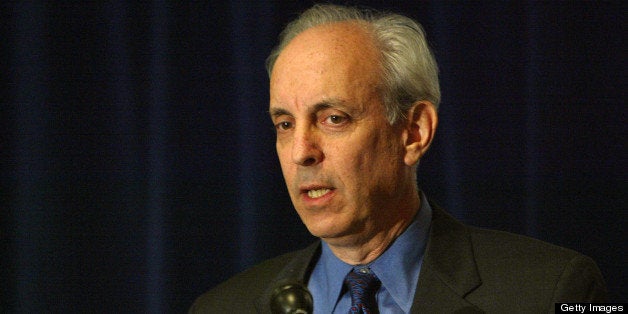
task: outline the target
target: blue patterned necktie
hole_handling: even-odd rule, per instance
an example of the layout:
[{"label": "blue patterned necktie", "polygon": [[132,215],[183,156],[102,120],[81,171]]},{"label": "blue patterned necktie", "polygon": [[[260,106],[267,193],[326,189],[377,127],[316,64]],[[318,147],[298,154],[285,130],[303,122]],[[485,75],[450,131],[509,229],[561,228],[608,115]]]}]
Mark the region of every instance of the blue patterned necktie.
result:
[{"label": "blue patterned necktie", "polygon": [[345,278],[344,283],[350,292],[352,303],[349,313],[352,314],[374,314],[378,313],[378,308],[375,299],[375,295],[381,284],[380,280],[367,268],[363,268],[359,269],[353,269]]}]

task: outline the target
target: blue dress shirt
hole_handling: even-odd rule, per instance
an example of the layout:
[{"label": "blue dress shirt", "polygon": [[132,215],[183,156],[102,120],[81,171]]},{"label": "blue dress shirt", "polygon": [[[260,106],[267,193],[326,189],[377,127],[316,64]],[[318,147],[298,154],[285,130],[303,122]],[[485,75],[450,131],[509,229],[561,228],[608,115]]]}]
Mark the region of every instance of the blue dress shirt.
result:
[{"label": "blue dress shirt", "polygon": [[349,293],[343,289],[343,281],[347,273],[354,267],[369,267],[374,274],[379,278],[382,284],[376,296],[380,313],[409,313],[416,290],[431,221],[432,210],[423,193],[421,193],[421,208],[413,221],[382,255],[368,265],[354,266],[345,263],[337,258],[326,243],[322,241],[322,250],[321,255],[314,268],[308,283],[308,288],[312,294],[314,301],[314,314],[320,314],[339,313],[346,314],[351,306],[351,299]]}]

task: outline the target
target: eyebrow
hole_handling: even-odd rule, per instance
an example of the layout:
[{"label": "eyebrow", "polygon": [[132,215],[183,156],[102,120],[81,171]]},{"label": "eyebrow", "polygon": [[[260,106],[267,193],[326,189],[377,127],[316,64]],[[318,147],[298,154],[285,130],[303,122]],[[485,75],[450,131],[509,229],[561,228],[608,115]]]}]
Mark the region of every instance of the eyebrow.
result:
[{"label": "eyebrow", "polygon": [[317,112],[330,108],[334,108],[339,107],[340,101],[336,101],[332,100],[333,101],[325,100],[314,105],[312,109],[313,112]]},{"label": "eyebrow", "polygon": [[320,102],[316,104],[312,107],[312,111],[316,113],[317,112],[327,109],[336,109],[344,112],[350,115],[354,116],[358,115],[361,110],[358,108],[347,105],[347,101],[343,99],[337,98],[332,98],[328,99],[325,99]]},{"label": "eyebrow", "polygon": [[[345,101],[335,98],[325,99],[315,104],[311,109],[311,112],[318,112],[326,109],[333,108],[337,108],[347,110],[347,107],[344,105]],[[293,114],[289,111],[285,109],[276,107],[269,110],[271,117],[276,117],[286,115],[292,116]]]},{"label": "eyebrow", "polygon": [[341,99],[335,98],[331,98],[327,99],[324,99],[318,103],[313,106],[315,112],[325,109],[332,108],[345,108],[346,106],[344,105],[345,101]]},{"label": "eyebrow", "polygon": [[271,117],[276,117],[284,115],[287,115],[292,116],[292,115],[289,111],[282,108],[271,108],[269,111]]}]

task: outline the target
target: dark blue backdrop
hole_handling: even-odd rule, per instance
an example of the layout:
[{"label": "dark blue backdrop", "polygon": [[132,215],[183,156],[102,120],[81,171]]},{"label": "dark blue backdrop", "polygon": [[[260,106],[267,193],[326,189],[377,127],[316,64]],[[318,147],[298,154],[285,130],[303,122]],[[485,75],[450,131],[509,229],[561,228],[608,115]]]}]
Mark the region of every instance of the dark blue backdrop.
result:
[{"label": "dark blue backdrop", "polygon": [[[169,2],[86,2],[10,1],[0,4],[3,53],[1,72],[3,83],[0,125],[2,280],[2,312],[184,312],[196,296],[235,273],[263,259],[306,245],[312,240],[290,206],[274,150],[274,134],[267,113],[267,79],[263,63],[283,26],[311,3],[249,1]],[[420,183],[429,196],[469,224],[521,233],[580,251],[597,259],[615,301],[626,301],[626,198],[625,19],[626,5],[619,2],[420,2],[361,1],[363,5],[405,13],[424,24],[441,68],[443,100],[436,141],[419,169]]]}]

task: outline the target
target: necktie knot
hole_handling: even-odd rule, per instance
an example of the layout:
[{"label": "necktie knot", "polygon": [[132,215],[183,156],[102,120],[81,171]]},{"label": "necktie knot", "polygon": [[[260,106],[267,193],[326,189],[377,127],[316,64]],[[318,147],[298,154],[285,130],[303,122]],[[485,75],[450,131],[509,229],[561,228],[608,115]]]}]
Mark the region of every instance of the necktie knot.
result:
[{"label": "necktie knot", "polygon": [[346,277],[344,282],[350,292],[352,304],[349,314],[360,313],[368,314],[379,313],[375,299],[375,295],[381,284],[380,280],[367,268],[362,268],[360,269],[353,269]]}]

